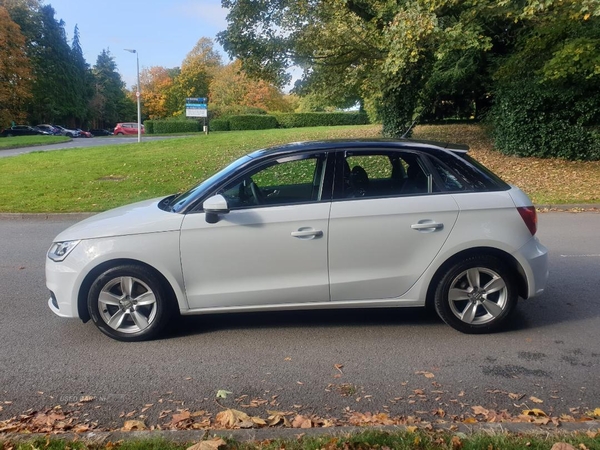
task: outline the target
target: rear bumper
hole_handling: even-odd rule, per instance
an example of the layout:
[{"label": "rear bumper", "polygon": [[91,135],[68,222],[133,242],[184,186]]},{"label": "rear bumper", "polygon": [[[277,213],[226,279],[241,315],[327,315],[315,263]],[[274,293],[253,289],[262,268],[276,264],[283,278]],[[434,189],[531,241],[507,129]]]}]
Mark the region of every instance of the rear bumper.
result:
[{"label": "rear bumper", "polygon": [[546,247],[540,243],[536,237],[534,237],[518,251],[520,261],[527,279],[528,289],[528,293],[527,298],[531,298],[542,294],[546,286],[549,274],[548,265],[548,251]]}]

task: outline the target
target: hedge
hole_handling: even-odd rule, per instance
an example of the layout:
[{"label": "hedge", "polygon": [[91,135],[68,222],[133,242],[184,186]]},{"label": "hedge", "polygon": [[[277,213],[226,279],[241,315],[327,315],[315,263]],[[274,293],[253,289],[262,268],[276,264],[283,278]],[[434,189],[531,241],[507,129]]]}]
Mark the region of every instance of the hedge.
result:
[{"label": "hedge", "polygon": [[212,119],[209,123],[210,131],[229,131],[230,129],[229,119]]},{"label": "hedge", "polygon": [[366,114],[358,112],[354,113],[338,112],[331,113],[323,112],[316,112],[312,113],[278,113],[272,114],[276,117],[280,127],[285,128],[305,127],[328,126],[355,125],[361,125],[368,124],[369,120]]},{"label": "hedge", "polygon": [[595,129],[600,121],[600,114],[598,106],[600,102],[600,92],[581,92],[575,84],[572,88],[550,89],[546,86],[541,86],[539,82],[530,80],[523,80],[501,87],[497,92],[490,118],[494,127],[495,146],[505,154],[521,156],[532,156],[545,158],[556,157],[572,160],[600,160],[600,139]]},{"label": "hedge", "polygon": [[227,119],[229,123],[229,130],[256,130],[277,128],[278,123],[276,118],[271,115],[239,115],[237,116],[231,116]]},{"label": "hedge", "polygon": [[195,120],[148,120],[144,122],[146,133],[151,134],[159,134],[180,133],[195,132],[202,131],[202,123]]}]

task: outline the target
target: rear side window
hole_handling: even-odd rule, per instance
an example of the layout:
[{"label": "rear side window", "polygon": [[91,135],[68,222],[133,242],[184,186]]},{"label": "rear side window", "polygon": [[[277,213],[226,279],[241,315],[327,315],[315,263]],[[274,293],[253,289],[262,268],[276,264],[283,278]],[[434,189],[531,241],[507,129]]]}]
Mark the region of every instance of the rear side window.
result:
[{"label": "rear side window", "polygon": [[510,188],[506,183],[478,162],[466,154],[448,154],[440,153],[429,159],[435,167],[447,191],[477,191],[506,190]]}]

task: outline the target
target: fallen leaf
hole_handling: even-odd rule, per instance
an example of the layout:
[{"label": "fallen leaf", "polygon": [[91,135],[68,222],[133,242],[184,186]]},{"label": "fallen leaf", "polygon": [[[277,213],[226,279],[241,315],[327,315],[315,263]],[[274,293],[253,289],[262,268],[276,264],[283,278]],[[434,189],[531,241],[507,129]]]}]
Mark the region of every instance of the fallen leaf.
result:
[{"label": "fallen leaf", "polygon": [[122,431],[139,431],[147,429],[146,425],[144,421],[136,420],[128,420],[127,422],[126,420],[121,430]]},{"label": "fallen leaf", "polygon": [[536,397],[532,396],[529,397],[529,398],[532,402],[540,404],[540,403],[544,403],[542,402],[544,401]]},{"label": "fallen leaf", "polygon": [[561,442],[557,442],[552,446],[551,450],[577,450],[573,446],[567,443]]},{"label": "fallen leaf", "polygon": [[546,417],[547,415],[545,412],[540,409],[535,408],[530,410],[525,410],[524,409],[523,414],[527,416]]},{"label": "fallen leaf", "polygon": [[174,426],[181,422],[185,421],[189,419],[191,415],[189,411],[182,411],[179,413],[173,414],[171,422],[171,425]]},{"label": "fallen leaf", "polygon": [[453,450],[459,450],[462,448],[463,444],[461,440],[458,436],[453,436],[451,440],[451,445]]},{"label": "fallen leaf", "polygon": [[508,396],[513,400],[520,400],[526,394],[513,393],[509,393]]},{"label": "fallen leaf", "polygon": [[423,375],[427,378],[433,378],[436,376],[433,373],[424,371],[418,371],[414,373],[417,374]]},{"label": "fallen leaf", "polygon": [[476,419],[472,417],[468,417],[463,420],[463,423],[468,424],[473,424],[478,422],[477,419]]},{"label": "fallen leaf", "polygon": [[480,406],[473,406],[471,408],[476,415],[481,415],[488,416],[489,412],[490,411]]},{"label": "fallen leaf", "polygon": [[304,416],[300,415],[297,415],[292,422],[292,427],[295,428],[301,428],[305,429],[308,428],[312,428],[312,421]]},{"label": "fallen leaf", "polygon": [[216,397],[226,399],[228,395],[233,394],[233,392],[225,390],[218,390],[216,394]]},{"label": "fallen leaf", "polygon": [[267,419],[267,426],[272,427],[280,424],[286,427],[292,427],[286,416],[286,412],[274,411],[267,411],[268,414],[270,414]]},{"label": "fallen leaf", "polygon": [[414,433],[418,428],[415,426],[407,426],[406,429],[409,433]]},{"label": "fallen leaf", "polygon": [[595,417],[599,417],[600,419],[600,408],[595,408],[593,412],[592,413]]},{"label": "fallen leaf", "polygon": [[228,409],[218,413],[215,419],[221,425],[227,428],[253,428],[259,426],[266,426],[268,422],[258,417],[251,416],[241,411],[233,409]]},{"label": "fallen leaf", "polygon": [[201,441],[194,445],[187,448],[187,450],[218,450],[219,447],[226,445],[226,443],[223,439],[219,437],[215,437],[214,439]]}]

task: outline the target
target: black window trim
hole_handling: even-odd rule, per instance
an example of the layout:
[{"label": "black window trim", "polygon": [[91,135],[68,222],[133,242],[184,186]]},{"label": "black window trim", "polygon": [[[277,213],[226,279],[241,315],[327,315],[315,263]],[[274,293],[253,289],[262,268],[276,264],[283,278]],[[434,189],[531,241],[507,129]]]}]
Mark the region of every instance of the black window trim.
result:
[{"label": "black window trim", "polygon": [[[453,193],[440,188],[439,192],[434,192],[432,187],[432,192],[424,193],[410,193],[348,198],[339,195],[343,188],[343,179],[344,161],[347,156],[352,156],[356,154],[367,157],[369,153],[387,156],[389,158],[391,154],[396,154],[400,155],[408,153],[412,154],[417,158],[417,162],[424,171],[427,176],[433,176],[432,166],[428,159],[429,155],[421,151],[410,148],[387,148],[366,147],[362,148],[342,149],[336,151],[336,168],[334,178],[334,194],[332,198],[332,202],[348,201],[367,200],[397,198],[405,198],[419,196],[447,194]],[[434,178],[431,183],[437,183],[437,185],[442,186],[439,182],[439,178]],[[342,173],[342,176],[337,175]]]},{"label": "black window trim", "polygon": [[228,183],[233,182],[242,178],[249,173],[255,171],[267,166],[274,161],[307,159],[314,155],[324,155],[325,172],[323,177],[322,194],[321,199],[316,201],[297,202],[289,203],[251,205],[231,208],[231,211],[237,211],[251,209],[301,205],[331,202],[333,189],[331,188],[333,167],[332,159],[334,155],[332,151],[313,149],[291,155],[271,155],[258,159],[251,159],[241,170],[217,183],[208,190],[206,195],[200,197],[182,213],[185,214],[193,214],[204,213],[203,206],[204,201],[215,195]]}]

